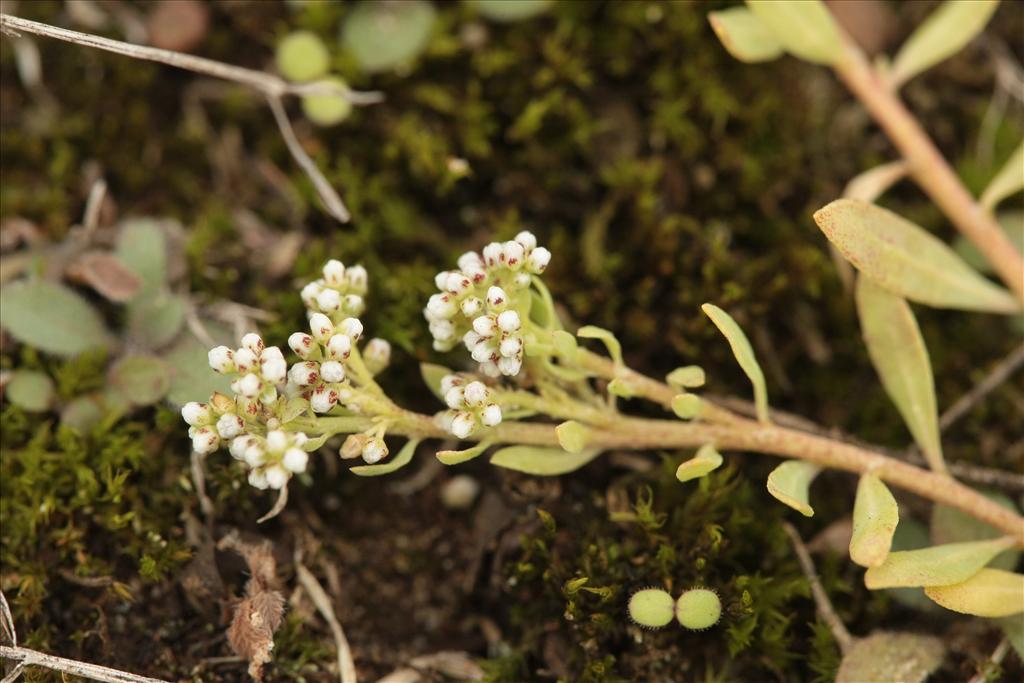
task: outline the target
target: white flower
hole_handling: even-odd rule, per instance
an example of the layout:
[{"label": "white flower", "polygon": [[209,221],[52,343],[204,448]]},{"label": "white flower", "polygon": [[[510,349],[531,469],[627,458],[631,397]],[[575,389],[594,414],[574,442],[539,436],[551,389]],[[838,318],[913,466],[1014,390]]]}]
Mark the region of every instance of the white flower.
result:
[{"label": "white flower", "polygon": [[459,386],[455,386],[448,390],[444,395],[445,402],[450,408],[454,409],[461,408],[464,404],[465,400],[463,387]]},{"label": "white flower", "polygon": [[264,350],[260,359],[260,372],[264,380],[272,385],[276,385],[284,382],[287,374],[287,365],[280,350],[276,347],[271,347]]},{"label": "white flower", "polygon": [[528,252],[536,248],[537,244],[536,238],[530,231],[522,231],[516,235],[514,239]]},{"label": "white flower", "polygon": [[192,447],[195,452],[204,455],[214,452],[219,447],[220,439],[214,428],[206,426],[194,430],[192,433]]},{"label": "white flower", "polygon": [[229,451],[232,457],[238,460],[243,460],[247,449],[258,443],[257,438],[251,435],[241,435],[232,440],[229,447]]},{"label": "white flower", "polygon": [[213,413],[208,405],[195,402],[189,402],[182,407],[181,412],[184,421],[191,426],[202,426],[209,425],[213,420]]},{"label": "white flower", "polygon": [[236,368],[239,373],[248,373],[254,369],[258,361],[259,356],[254,352],[247,348],[238,348],[234,353],[234,360]]},{"label": "white flower", "polygon": [[376,374],[385,369],[390,364],[391,350],[391,346],[386,340],[378,338],[374,338],[367,343],[363,350],[363,358],[366,365],[372,374]]},{"label": "white flower", "polygon": [[526,261],[526,266],[529,271],[536,274],[540,274],[544,272],[549,263],[551,258],[551,254],[549,250],[543,247],[539,247],[532,250]]},{"label": "white flower", "polygon": [[429,323],[429,329],[435,341],[444,342],[448,342],[454,340],[456,336],[456,330],[454,325],[448,320],[437,320]]},{"label": "white flower", "polygon": [[502,310],[507,306],[508,300],[508,296],[502,288],[497,286],[491,286],[487,292],[486,300],[490,309],[496,312]]},{"label": "white flower", "polygon": [[363,326],[360,320],[351,317],[343,320],[339,326],[341,333],[347,335],[353,342],[358,340],[362,336],[363,330]]},{"label": "white flower", "polygon": [[440,388],[442,395],[446,395],[452,388],[463,385],[464,381],[461,376],[454,374],[444,375],[440,383]]},{"label": "white flower", "polygon": [[483,425],[490,427],[500,424],[502,420],[502,413],[500,407],[496,404],[488,404],[483,410],[480,417]]},{"label": "white flower", "polygon": [[247,465],[254,468],[262,466],[267,460],[267,451],[259,441],[251,441],[243,453],[243,458]]},{"label": "white flower", "polygon": [[483,261],[487,267],[495,267],[499,265],[502,254],[502,245],[496,242],[492,242],[485,246],[482,251]]},{"label": "white flower", "polygon": [[352,347],[352,341],[350,337],[344,334],[335,334],[329,340],[327,344],[327,353],[330,358],[336,360],[346,360],[350,355]]},{"label": "white flower", "polygon": [[275,465],[266,468],[264,474],[269,487],[273,489],[280,489],[284,487],[290,478],[290,474],[282,465]]},{"label": "white flower", "polygon": [[479,369],[485,375],[492,378],[500,377],[502,373],[495,361],[488,361],[480,364]]},{"label": "white flower", "polygon": [[481,312],[483,308],[483,302],[479,297],[472,296],[463,300],[460,304],[460,311],[467,317],[472,318]]},{"label": "white flower", "polygon": [[472,348],[471,355],[474,360],[479,363],[485,363],[491,361],[497,361],[500,355],[494,351],[494,347],[486,341],[481,340]]},{"label": "white flower", "polygon": [[513,284],[518,289],[525,289],[531,284],[531,275],[526,272],[518,272],[513,278]]},{"label": "white flower", "polygon": [[272,452],[281,452],[288,446],[288,435],[285,431],[277,430],[269,431],[266,437],[266,444],[268,449]]},{"label": "white flower", "polygon": [[346,273],[346,279],[349,289],[356,294],[362,295],[366,293],[368,288],[368,274],[365,268],[360,265],[356,265],[349,268]]},{"label": "white flower", "polygon": [[319,378],[319,364],[315,362],[307,361],[293,365],[288,374],[289,381],[301,387],[309,386],[315,384]]},{"label": "white flower", "polygon": [[514,310],[508,310],[499,314],[497,318],[497,326],[504,332],[508,332],[509,333],[518,331],[521,326],[521,321],[518,312]]},{"label": "white flower", "polygon": [[473,320],[472,325],[475,332],[482,337],[486,338],[494,335],[497,328],[497,321],[495,317],[489,315],[487,316],[479,316]]},{"label": "white flower", "polygon": [[257,374],[249,373],[232,382],[231,388],[235,393],[248,398],[254,398],[260,395],[263,389],[263,384]]},{"label": "white flower", "polygon": [[455,271],[449,273],[446,279],[444,289],[450,293],[457,297],[469,290],[473,284],[471,279],[461,272]]},{"label": "white flower", "polygon": [[338,310],[341,306],[342,299],[340,294],[337,290],[331,289],[324,289],[316,298],[316,302],[319,309],[324,312],[330,312]]},{"label": "white flower", "polygon": [[448,294],[433,294],[428,301],[426,311],[437,320],[447,320],[456,314],[457,307],[452,296]]},{"label": "white flower", "polygon": [[321,313],[314,313],[309,320],[311,333],[314,339],[321,344],[326,343],[330,338],[334,332],[334,325],[328,316]]},{"label": "white flower", "polygon": [[248,475],[248,482],[254,487],[261,490],[268,489],[269,485],[266,475],[260,470],[256,469],[251,469]]},{"label": "white flower", "polygon": [[[470,406],[479,406],[485,402],[489,395],[489,391],[483,382],[475,381],[468,384],[463,391],[465,403]],[[449,401],[450,408],[459,406],[451,406]]]},{"label": "white flower", "polygon": [[382,439],[378,437],[369,440],[362,449],[362,457],[365,462],[369,464],[375,464],[384,458],[388,453],[388,448]]},{"label": "white flower", "polygon": [[507,267],[513,270],[518,270],[523,264],[526,254],[525,250],[522,244],[514,241],[510,241],[505,243],[502,248],[502,256]]},{"label": "white flower", "polygon": [[360,315],[364,312],[365,308],[364,300],[362,296],[355,294],[346,294],[342,300],[341,307],[341,311],[345,314],[351,316],[356,316]]},{"label": "white flower", "polygon": [[522,353],[524,345],[522,337],[516,336],[509,336],[502,340],[499,349],[501,355],[507,357],[517,357]]},{"label": "white flower", "polygon": [[343,285],[345,281],[345,267],[340,261],[333,259],[327,262],[323,268],[323,274],[325,283],[333,287],[338,287]]},{"label": "white flower", "polygon": [[258,356],[264,351],[264,343],[261,337],[255,333],[248,333],[242,337],[240,342],[242,347],[247,349],[257,356]]},{"label": "white flower", "polygon": [[484,267],[484,263],[479,254],[475,252],[471,251],[463,254],[458,258],[457,263],[459,269],[463,271],[472,270],[482,270]]},{"label": "white flower", "polygon": [[470,412],[460,411],[453,416],[450,427],[452,434],[461,439],[468,438],[475,430],[477,425],[474,417]]},{"label": "white flower", "polygon": [[325,382],[332,383],[337,383],[345,380],[345,370],[343,365],[337,361],[328,361],[321,364],[320,369],[320,376]]},{"label": "white flower", "polygon": [[304,360],[309,360],[315,350],[313,338],[309,335],[301,332],[295,332],[288,338],[288,345],[298,356]]},{"label": "white flower", "polygon": [[232,439],[240,435],[244,430],[245,425],[244,421],[240,416],[233,414],[224,414],[217,420],[216,427],[217,432],[222,439]]},{"label": "white flower", "polygon": [[210,350],[208,354],[208,361],[212,369],[219,373],[224,374],[232,372],[236,369],[233,360],[233,351],[225,346],[219,346]]},{"label": "white flower", "polygon": [[309,460],[309,455],[301,448],[290,448],[285,453],[282,460],[283,467],[293,473],[301,473],[305,471]]},{"label": "white flower", "polygon": [[304,286],[300,293],[301,298],[307,308],[314,308],[317,297],[324,288],[323,281],[313,281]]},{"label": "white flower", "polygon": [[313,393],[310,398],[310,405],[313,411],[317,413],[325,413],[330,411],[337,402],[338,398],[337,392],[331,389],[326,385],[320,385]]}]

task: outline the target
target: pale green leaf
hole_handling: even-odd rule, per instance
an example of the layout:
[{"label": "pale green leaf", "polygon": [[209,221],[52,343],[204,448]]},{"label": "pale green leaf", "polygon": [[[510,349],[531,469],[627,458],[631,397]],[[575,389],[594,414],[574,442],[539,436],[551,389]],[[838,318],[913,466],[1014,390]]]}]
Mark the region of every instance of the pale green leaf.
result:
[{"label": "pale green leaf", "polygon": [[484,441],[470,448],[462,450],[446,450],[438,452],[436,455],[439,461],[446,465],[454,465],[462,463],[478,457],[492,445],[492,442]]},{"label": "pale green leaf", "polygon": [[143,283],[136,296],[137,300],[147,298],[159,292],[166,282],[167,274],[167,242],[164,232],[156,220],[147,218],[125,220],[122,224],[117,239],[115,252],[120,261],[141,278]]},{"label": "pale green leaf", "polygon": [[706,302],[702,307],[703,312],[708,316],[719,330],[726,338],[738,363],[753,385],[756,410],[759,421],[763,423],[769,423],[767,388],[763,372],[756,358],[752,347],[744,332],[731,316],[719,307]]},{"label": "pale green leaf", "polygon": [[206,402],[214,392],[230,394],[230,381],[228,377],[216,373],[210,368],[208,360],[208,348],[189,333],[168,351],[163,357],[172,370],[171,386],[168,395],[169,400],[178,406],[191,401]]},{"label": "pale green leaf", "polygon": [[424,0],[406,0],[399,3],[365,2],[357,4],[348,15],[342,27],[341,36],[342,44],[353,56],[364,71],[372,73],[392,70],[413,60],[427,45],[435,19],[436,12],[432,4]]},{"label": "pale green leaf", "polygon": [[903,161],[896,161],[879,165],[859,174],[849,181],[844,190],[843,197],[851,199],[856,199],[868,202],[873,202],[897,182],[907,175],[907,164]]},{"label": "pale green leaf", "polygon": [[834,19],[824,3],[819,0],[747,0],[747,5],[750,9],[787,52],[808,61],[823,64],[835,64],[843,55],[843,40]]},{"label": "pale green leaf", "polygon": [[932,469],[939,472],[947,472],[942,453],[933,376],[928,352],[911,308],[904,299],[864,277],[858,277],[855,292],[857,308],[863,335],[869,355],[887,393],[897,408]]},{"label": "pale green leaf", "polygon": [[54,383],[48,375],[42,372],[30,370],[15,370],[12,375],[4,390],[6,398],[12,403],[29,412],[44,412],[51,409],[55,395]]},{"label": "pale green leaf", "polygon": [[836,683],[919,683],[925,680],[929,674],[940,666],[945,656],[946,647],[941,640],[929,635],[895,632],[875,632],[865,638],[857,640],[852,648],[844,655],[835,679]]},{"label": "pale green leaf", "polygon": [[577,331],[576,336],[582,338],[592,338],[601,340],[606,347],[612,359],[617,366],[622,366],[623,364],[621,345],[613,333],[605,329],[591,325],[581,327]]},{"label": "pale green leaf", "polygon": [[992,210],[1004,199],[1024,189],[1024,141],[1022,141],[989,184],[982,194],[980,201],[981,205],[987,209]]},{"label": "pale green leaf", "polygon": [[385,463],[352,467],[350,471],[355,474],[361,476],[378,476],[391,473],[405,466],[411,461],[420,440],[416,439],[410,439],[391,460]]},{"label": "pale green leaf", "polygon": [[[1003,532],[979,520],[974,516],[955,508],[936,503],[932,508],[930,528],[932,543],[941,544],[992,539],[1001,537]],[[993,558],[988,567],[1011,570],[1016,567],[1021,555],[1019,550],[1012,548]],[[999,505],[1016,513],[1017,509],[1012,500],[1002,493],[993,491],[980,491],[988,498]]]},{"label": "pale green leaf", "polygon": [[699,366],[691,365],[677,368],[666,376],[666,383],[677,389],[695,388],[703,386],[706,380],[705,371]]},{"label": "pale green leaf", "polygon": [[283,76],[289,80],[297,82],[303,82],[322,77],[327,73],[330,66],[330,55],[322,40],[314,32],[302,30],[289,33],[278,41],[275,55],[278,69]]},{"label": "pale green leaf", "polygon": [[999,618],[994,621],[999,624],[1011,645],[1016,651],[1018,656],[1024,661],[1024,617],[1017,615]]},{"label": "pale green leaf", "polygon": [[694,457],[680,464],[677,469],[676,476],[679,481],[683,482],[702,477],[721,466],[723,459],[721,455],[712,444],[706,444],[700,447]]},{"label": "pale green leaf", "polygon": [[610,381],[607,386],[608,393],[614,396],[626,399],[633,398],[636,394],[635,389],[627,381],[620,378],[615,378]]},{"label": "pale green leaf", "polygon": [[967,580],[953,585],[933,586],[924,589],[927,596],[940,605],[952,611],[983,617],[1005,617],[1024,612],[1024,575],[999,569],[983,568]]},{"label": "pale green leaf", "polygon": [[61,411],[61,424],[86,434],[104,417],[104,406],[101,398],[94,395],[76,397],[68,402]]},{"label": "pale green leaf", "polygon": [[576,470],[593,460],[601,451],[595,449],[583,451],[579,453],[568,453],[560,448],[550,448],[527,446],[514,446],[504,448],[496,452],[491,458],[491,463],[498,466],[534,475],[549,476],[565,474]]},{"label": "pale green leaf", "polygon": [[888,210],[866,202],[849,199],[838,199],[816,212],[814,218],[819,227],[842,254],[862,273],[887,289],[907,299],[934,307],[1003,313],[1016,313],[1020,305],[1009,292],[993,284],[968,266],[954,251],[924,229]]},{"label": "pale green leaf", "polygon": [[688,420],[696,418],[700,413],[703,406],[703,402],[698,395],[687,393],[675,395],[671,402],[671,407],[675,415],[681,419]]},{"label": "pale green leaf", "polygon": [[302,449],[308,452],[314,452],[321,448],[332,435],[333,434],[323,434],[316,437],[312,437],[302,444]]},{"label": "pale green leaf", "polygon": [[588,437],[588,432],[587,428],[578,422],[570,420],[560,424],[555,428],[556,436],[560,445],[566,452],[577,454],[584,450]]},{"label": "pale green leaf", "polygon": [[167,364],[160,359],[153,356],[141,355],[132,355],[124,358],[116,363],[110,371],[107,385],[133,405],[150,405],[159,401],[167,395],[171,386],[171,371]]},{"label": "pale green leaf", "polygon": [[420,370],[421,376],[425,384],[431,392],[441,400],[444,401],[444,397],[441,392],[441,381],[445,376],[453,374],[453,371],[443,366],[429,363],[420,363]]},{"label": "pale green leaf", "polygon": [[499,22],[515,22],[528,19],[546,12],[551,5],[551,0],[469,0],[469,4],[479,10],[480,14],[488,19]]},{"label": "pale green leaf", "polygon": [[575,363],[578,352],[578,345],[575,337],[571,334],[563,330],[557,330],[552,333],[552,340],[553,348],[562,359],[569,363]]},{"label": "pale green leaf", "polygon": [[958,52],[980,33],[998,6],[998,0],[947,0],[920,25],[902,46],[893,61],[890,72],[890,82],[896,87]]},{"label": "pale green leaf", "polygon": [[[890,552],[916,550],[931,546],[933,542],[925,525],[913,518],[904,516],[899,522],[894,535]],[[883,591],[904,606],[922,613],[936,613],[940,611],[937,605],[926,597],[921,587],[911,587],[907,588],[891,588]]]},{"label": "pale green leaf", "polygon": [[16,339],[43,352],[59,355],[72,356],[92,348],[112,346],[113,340],[99,315],[85,299],[75,292],[60,284],[39,280],[32,280],[5,284],[0,291],[0,325]]},{"label": "pale green leaf", "polygon": [[788,460],[777,467],[768,475],[767,487],[770,494],[783,503],[808,517],[813,516],[814,512],[809,503],[809,487],[813,480],[821,470],[819,466],[800,460]]},{"label": "pale green leaf", "polygon": [[857,564],[868,567],[881,565],[890,552],[895,531],[899,521],[897,502],[889,490],[876,474],[866,473],[861,476],[857,490],[853,515],[853,528],[849,548],[851,559]]},{"label": "pale green leaf", "polygon": [[278,416],[281,423],[286,424],[306,413],[310,406],[307,399],[300,397],[294,397],[287,400],[281,408]]},{"label": "pale green leaf", "polygon": [[142,347],[152,350],[157,350],[169,343],[178,335],[184,324],[187,304],[181,296],[162,291],[149,296],[138,298],[127,305],[127,326],[130,337]]},{"label": "pale green leaf", "polygon": [[742,62],[753,63],[769,61],[783,55],[783,46],[756,15],[747,8],[737,6],[720,11],[710,12],[707,17],[713,29],[722,44],[731,55]]},{"label": "pale green leaf", "polygon": [[966,580],[987,564],[991,559],[1015,543],[1011,536],[991,540],[948,544],[916,550],[891,552],[881,566],[868,568],[865,574],[865,585],[870,589],[898,587],[919,587],[955,584]]}]

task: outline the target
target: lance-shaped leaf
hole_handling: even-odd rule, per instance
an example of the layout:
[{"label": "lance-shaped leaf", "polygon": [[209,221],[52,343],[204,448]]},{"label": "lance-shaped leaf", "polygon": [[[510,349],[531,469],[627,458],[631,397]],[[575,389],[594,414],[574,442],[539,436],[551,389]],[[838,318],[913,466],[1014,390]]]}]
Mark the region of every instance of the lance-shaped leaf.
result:
[{"label": "lance-shaped leaf", "polygon": [[869,355],[887,393],[897,408],[932,469],[939,472],[947,471],[942,454],[933,377],[928,352],[912,310],[905,300],[864,277],[858,277],[856,287],[856,302],[863,335]]},{"label": "lance-shaped leaf", "polygon": [[592,325],[587,325],[578,329],[576,335],[581,338],[593,338],[598,339],[603,342],[615,364],[619,366],[623,365],[623,361],[621,345],[613,333],[608,330]]},{"label": "lance-shaped leaf", "polygon": [[836,676],[836,683],[919,683],[925,680],[931,672],[938,668],[944,658],[946,648],[941,640],[929,635],[895,632],[877,632],[857,641],[844,656]]},{"label": "lance-shaped leaf", "polygon": [[907,299],[935,307],[1002,313],[1016,313],[1020,306],[1010,293],[990,282],[967,265],[952,249],[917,225],[888,210],[860,200],[838,199],[816,212],[814,218],[819,227],[836,247],[859,271],[887,289]]},{"label": "lance-shaped leaf", "polygon": [[703,312],[707,315],[726,338],[737,361],[752,383],[754,390],[756,411],[760,422],[769,423],[767,389],[763,372],[756,358],[750,342],[743,331],[731,316],[719,307],[706,302],[702,307]]},{"label": "lance-shaped leaf", "polygon": [[942,586],[931,586],[924,589],[927,596],[940,605],[952,611],[983,617],[1004,617],[1024,612],[1024,575],[998,569],[983,568],[967,580],[957,584]]},{"label": "lance-shaped leaf", "polygon": [[1014,539],[1009,536],[998,539],[941,545],[917,550],[891,552],[881,566],[869,568],[865,574],[865,585],[870,589],[898,587],[917,587],[951,585],[967,580],[1001,552],[1014,545]]},{"label": "lance-shaped leaf", "polygon": [[595,458],[602,451],[598,450],[586,450],[579,453],[569,453],[559,448],[548,448],[528,446],[513,446],[501,449],[493,455],[490,462],[495,465],[533,475],[550,476],[559,475],[575,471]]},{"label": "lance-shaped leaf", "polygon": [[982,31],[999,4],[999,0],[947,0],[923,22],[903,45],[894,59],[891,69],[890,81],[894,86],[898,86],[959,51]]},{"label": "lance-shaped leaf", "polygon": [[83,297],[63,285],[39,280],[6,284],[0,291],[0,325],[18,340],[43,352],[69,356],[75,355],[91,348],[111,346],[113,340],[97,312]]},{"label": "lance-shaped leaf", "polygon": [[678,481],[683,482],[702,477],[721,466],[723,459],[721,455],[712,444],[706,444],[700,447],[694,457],[680,464],[677,469],[676,474]]},{"label": "lance-shaped leaf", "polygon": [[378,476],[391,473],[407,465],[411,460],[420,441],[417,439],[410,439],[391,460],[385,463],[370,465],[357,466],[350,469],[351,472],[360,476]]},{"label": "lance-shaped leaf", "polygon": [[897,182],[907,175],[908,166],[905,161],[896,161],[879,165],[859,174],[849,181],[843,192],[843,197],[851,199],[857,199],[868,202],[873,202]]},{"label": "lance-shaped leaf", "polygon": [[[932,508],[930,531],[932,542],[936,544],[942,544],[993,539],[1001,537],[1003,532],[956,508],[936,503]],[[1001,569],[1012,570],[1017,566],[1021,553],[1016,549],[1008,549],[993,559],[988,566]],[[984,496],[999,505],[1015,513],[1018,512],[1017,507],[1009,497],[999,492],[991,491],[980,491]]]},{"label": "lance-shaped leaf", "polygon": [[492,442],[484,441],[470,448],[462,450],[449,450],[439,451],[436,455],[439,461],[446,465],[456,465],[474,459],[480,455],[492,445]]},{"label": "lance-shaped leaf", "polygon": [[849,548],[851,559],[861,566],[869,567],[881,565],[889,554],[893,538],[899,519],[897,502],[889,490],[876,474],[866,473],[861,476],[857,490],[853,515],[853,527]]},{"label": "lance-shaped leaf", "polygon": [[822,64],[834,64],[841,58],[843,41],[835,21],[826,6],[818,0],[747,0],[748,7],[765,26],[786,51],[805,60]]},{"label": "lance-shaped leaf", "polygon": [[981,205],[990,210],[997,206],[1002,200],[1024,189],[1024,141],[1022,141],[984,191],[980,200]]},{"label": "lance-shaped leaf", "polygon": [[770,494],[783,503],[808,517],[813,516],[814,512],[809,503],[809,485],[821,470],[819,466],[800,460],[789,460],[776,467],[769,475],[767,482],[767,487]]},{"label": "lance-shaped leaf", "polygon": [[749,9],[738,6],[707,14],[709,21],[715,33],[728,52],[738,60],[748,63],[754,63],[774,60],[784,53],[782,45],[760,19]]}]

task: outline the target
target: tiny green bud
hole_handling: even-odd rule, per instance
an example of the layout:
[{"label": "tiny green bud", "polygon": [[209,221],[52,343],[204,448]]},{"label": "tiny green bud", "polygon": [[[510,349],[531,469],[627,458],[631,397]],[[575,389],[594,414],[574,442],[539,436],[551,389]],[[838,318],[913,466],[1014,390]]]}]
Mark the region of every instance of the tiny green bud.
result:
[{"label": "tiny green bud", "polygon": [[[305,115],[314,123],[321,126],[331,126],[341,122],[348,117],[352,109],[351,103],[344,96],[328,94],[329,95],[307,95],[302,98],[302,105]],[[345,81],[337,77],[330,77],[322,81],[346,88]]]},{"label": "tiny green bud", "polygon": [[609,393],[615,396],[623,398],[631,398],[636,395],[634,389],[626,382],[621,379],[617,378],[612,380],[609,383],[607,388]]},{"label": "tiny green bud", "polygon": [[691,630],[704,630],[716,624],[720,620],[722,608],[720,599],[713,590],[700,588],[685,591],[679,598],[675,606],[675,616],[679,623],[684,627]]},{"label": "tiny green bud", "polygon": [[675,606],[673,599],[669,593],[661,589],[649,588],[637,591],[630,598],[628,609],[630,618],[637,624],[644,627],[655,629],[664,627],[672,620]]},{"label": "tiny green bud", "polygon": [[309,31],[297,31],[285,36],[277,46],[276,57],[278,68],[283,76],[292,81],[303,82],[313,80],[326,74],[329,66],[329,54],[321,39],[315,34]]},{"label": "tiny green bud", "polygon": [[679,367],[667,375],[666,379],[667,383],[677,389],[688,388],[694,388],[703,386],[705,382],[705,372],[700,366],[692,365],[691,366]]},{"label": "tiny green bud", "polygon": [[560,446],[566,451],[570,453],[579,453],[584,449],[587,438],[587,428],[575,421],[569,420],[558,425],[555,430]]},{"label": "tiny green bud", "polygon": [[676,416],[682,419],[693,419],[700,413],[702,402],[700,398],[693,394],[686,393],[677,395],[672,399],[671,407]]}]

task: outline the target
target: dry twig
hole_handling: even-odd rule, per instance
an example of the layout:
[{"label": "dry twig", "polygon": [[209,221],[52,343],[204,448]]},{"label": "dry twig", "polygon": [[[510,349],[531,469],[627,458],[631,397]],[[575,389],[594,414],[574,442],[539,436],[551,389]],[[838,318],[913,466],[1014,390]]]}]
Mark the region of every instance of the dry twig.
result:
[{"label": "dry twig", "polygon": [[295,567],[298,580],[308,594],[320,613],[327,622],[331,630],[336,644],[340,679],[342,683],[357,683],[357,675],[350,647],[342,627],[334,612],[330,598],[312,573],[302,564],[300,554],[296,550]]},{"label": "dry twig", "polygon": [[1024,366],[1024,344],[1023,343],[1003,359],[979,382],[945,411],[941,415],[939,419],[939,428],[943,431],[965,415],[990,393],[997,388],[1011,376]]},{"label": "dry twig", "polygon": [[854,639],[840,619],[820,582],[812,559],[798,532],[790,523],[786,522],[783,526],[785,531],[790,538],[802,569],[809,582],[812,594],[816,604],[819,615],[832,632],[841,650],[845,654],[851,649],[854,643]]},{"label": "dry twig", "polygon": [[[106,683],[168,683],[160,679],[146,677],[101,666],[49,655],[25,648],[4,646],[0,645],[0,658],[18,662],[22,670],[28,666],[39,666],[58,671],[68,674]],[[16,668],[4,681],[15,681],[12,677],[20,669]]]}]

